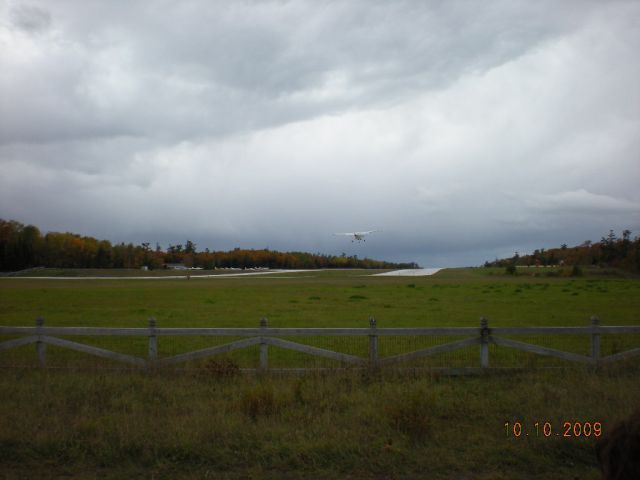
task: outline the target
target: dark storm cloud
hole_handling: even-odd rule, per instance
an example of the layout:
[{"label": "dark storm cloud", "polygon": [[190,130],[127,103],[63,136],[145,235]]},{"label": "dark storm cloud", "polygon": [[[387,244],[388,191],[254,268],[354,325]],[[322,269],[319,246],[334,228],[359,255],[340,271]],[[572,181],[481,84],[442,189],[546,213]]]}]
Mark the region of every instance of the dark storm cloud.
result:
[{"label": "dark storm cloud", "polygon": [[640,229],[640,197],[635,186],[640,175],[640,131],[639,3],[631,1],[495,2],[452,1],[448,2],[83,2],[5,2],[0,9],[0,216],[120,240],[175,242],[191,236],[213,248],[247,246],[329,251],[353,248],[330,235],[334,231],[382,228],[361,253],[428,263],[483,261],[488,254],[595,238],[612,228]]},{"label": "dark storm cloud", "polygon": [[51,22],[51,16],[49,12],[36,6],[25,4],[21,5],[16,5],[10,9],[9,16],[12,24],[16,27],[32,33],[36,33],[47,30],[50,26]]}]

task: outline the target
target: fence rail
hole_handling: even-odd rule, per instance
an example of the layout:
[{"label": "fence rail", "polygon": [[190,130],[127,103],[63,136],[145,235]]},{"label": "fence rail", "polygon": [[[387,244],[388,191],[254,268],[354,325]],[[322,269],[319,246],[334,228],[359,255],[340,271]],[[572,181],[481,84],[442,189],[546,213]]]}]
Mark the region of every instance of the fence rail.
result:
[{"label": "fence rail", "polygon": [[[126,363],[143,368],[154,368],[177,364],[258,345],[260,349],[259,370],[269,370],[269,345],[362,367],[379,367],[396,364],[479,345],[479,368],[484,369],[490,368],[489,345],[493,345],[595,366],[640,356],[640,346],[606,356],[601,355],[600,339],[602,334],[640,334],[640,325],[626,326],[600,326],[598,317],[592,316],[590,325],[579,327],[489,327],[488,320],[482,317],[479,327],[378,328],[374,317],[369,318],[369,328],[278,328],[268,327],[267,318],[261,319],[259,328],[160,328],[152,317],[147,328],[63,327],[45,327],[43,318],[38,318],[35,326],[0,326],[0,335],[25,335],[0,343],[0,352],[30,344],[35,344],[40,367],[46,366],[46,345],[53,345],[108,359]],[[240,340],[162,358],[158,354],[158,336],[187,336],[196,337],[219,336],[246,337]],[[380,357],[378,349],[378,338],[388,336],[453,336],[468,337],[460,340],[385,357]],[[123,336],[148,338],[148,352],[146,358],[130,355],[69,340],[57,336]],[[591,343],[590,356],[505,338],[500,335],[589,335]],[[311,337],[340,336],[369,337],[368,357],[354,355],[278,338],[298,336]]]}]

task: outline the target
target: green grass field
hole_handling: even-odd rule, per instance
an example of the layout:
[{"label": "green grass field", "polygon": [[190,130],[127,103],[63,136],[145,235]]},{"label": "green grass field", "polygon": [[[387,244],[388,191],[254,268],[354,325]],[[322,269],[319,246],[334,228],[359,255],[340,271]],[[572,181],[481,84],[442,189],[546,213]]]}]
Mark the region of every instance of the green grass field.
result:
[{"label": "green grass field", "polygon": [[[315,271],[247,277],[135,280],[48,280],[17,278],[0,278],[0,325],[34,325],[36,317],[43,316],[47,326],[88,326],[145,327],[152,316],[160,327],[258,327],[260,318],[266,317],[272,327],[367,327],[369,316],[375,316],[378,327],[455,326],[478,326],[480,317],[488,317],[491,326],[586,326],[594,314],[599,316],[603,325],[627,325],[640,323],[640,280],[628,278],[588,276],[581,278],[550,277],[545,269],[541,278],[538,268],[515,277],[503,275],[501,269],[446,269],[431,277],[378,277],[365,270]],[[383,337],[380,341],[380,354],[386,356],[458,339],[454,338]],[[229,338],[183,338],[161,337],[159,341],[160,357],[228,342]],[[350,337],[296,338],[301,342],[366,357],[367,339]],[[146,355],[146,338],[83,338],[86,343],[140,356]],[[271,365],[281,367],[334,366],[335,362],[272,348]],[[556,365],[556,361],[522,353],[514,360],[514,351],[491,347],[495,366]],[[518,339],[585,354],[589,352],[589,337],[539,337]],[[430,359],[427,365],[444,367],[477,366],[477,347]],[[614,353],[640,343],[637,335],[621,337],[603,336],[603,353]],[[0,361],[35,362],[32,345],[3,354]],[[230,355],[244,367],[256,367],[259,348],[253,347]],[[79,354],[49,346],[51,362],[78,358]]]},{"label": "green grass field", "polygon": [[493,326],[530,325],[587,325],[592,314],[599,315],[603,324],[631,324],[639,321],[640,303],[640,283],[638,279],[588,276],[580,278],[536,277],[524,274],[514,277],[502,275],[496,269],[447,269],[429,277],[375,277],[365,270],[285,273],[259,277],[206,278],[147,280],[51,280],[0,278],[0,325],[32,325],[38,316],[43,316],[49,326],[146,326],[149,317],[156,317],[159,326],[257,327],[260,317],[268,317],[271,326],[327,327],[332,326],[367,327],[369,315],[376,316],[379,327],[422,326],[477,326],[482,315],[488,318]]},{"label": "green grass field", "polygon": [[[603,432],[638,407],[640,365],[637,357],[599,370],[491,348],[491,365],[529,367],[554,366],[560,368],[499,371],[472,377],[443,376],[426,370],[368,372],[364,371],[261,376],[237,373],[236,366],[256,366],[257,348],[234,352],[220,360],[193,362],[184,370],[137,372],[75,352],[47,346],[48,370],[38,371],[33,344],[0,353],[0,478],[229,478],[403,478],[468,479],[599,478],[594,451],[595,435],[564,436],[563,423],[601,423]],[[0,278],[0,325],[33,325],[39,315],[51,326],[145,326],[152,315],[161,327],[257,327],[260,317],[268,317],[270,325],[288,327],[368,326],[368,316],[376,316],[379,327],[440,326],[478,326],[481,314],[489,318],[491,326],[542,325],[588,325],[590,316],[597,313],[604,325],[640,325],[640,280],[589,273],[579,279],[548,275],[531,268],[512,278],[495,269],[452,269],[430,277],[370,277],[368,270],[284,273],[268,277],[164,280],[49,280]],[[230,340],[224,338],[194,339],[159,337],[161,357]],[[367,338],[295,339],[366,357]],[[147,347],[145,338],[87,339],[78,340],[144,357]],[[478,347],[410,366],[478,366]],[[383,356],[451,339],[380,338]],[[270,348],[271,366],[333,366],[296,353]],[[527,340],[587,354],[590,339],[564,337]],[[640,346],[639,337],[603,338],[603,353]],[[520,422],[528,436],[507,435],[506,423]],[[547,421],[553,428],[548,438],[540,428]]]}]

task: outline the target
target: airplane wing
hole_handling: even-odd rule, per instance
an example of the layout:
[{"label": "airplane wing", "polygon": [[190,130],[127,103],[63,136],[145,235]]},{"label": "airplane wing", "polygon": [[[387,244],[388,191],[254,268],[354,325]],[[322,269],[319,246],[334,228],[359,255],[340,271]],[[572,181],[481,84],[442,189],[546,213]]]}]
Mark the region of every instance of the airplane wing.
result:
[{"label": "airplane wing", "polygon": [[334,235],[343,236],[354,236],[358,235],[361,236],[368,235],[368,234],[380,231],[381,230],[371,230],[369,231],[358,232],[340,233],[334,233]]}]

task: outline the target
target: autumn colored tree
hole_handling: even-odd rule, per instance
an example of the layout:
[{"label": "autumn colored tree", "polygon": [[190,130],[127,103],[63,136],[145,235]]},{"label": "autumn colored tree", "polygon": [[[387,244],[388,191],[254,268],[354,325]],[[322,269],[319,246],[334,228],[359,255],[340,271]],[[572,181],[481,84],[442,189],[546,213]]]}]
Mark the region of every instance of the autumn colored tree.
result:
[{"label": "autumn colored tree", "polygon": [[627,271],[640,273],[640,237],[631,240],[631,230],[623,230],[622,238],[618,238],[612,229],[608,234],[602,237],[600,242],[585,241],[580,246],[570,247],[563,243],[559,248],[547,249],[537,249],[530,255],[515,256],[511,258],[496,260],[492,262],[485,262],[485,266],[494,266],[505,267],[514,261],[518,265],[554,265],[561,264],[566,265],[616,267]]},{"label": "autumn colored tree", "polygon": [[257,267],[276,268],[417,268],[415,263],[392,263],[369,259],[360,259],[356,256],[332,256],[302,252],[279,252],[266,249],[243,249],[237,248],[227,252],[215,252],[207,249],[203,252],[197,252],[195,243],[188,239],[185,245],[169,245],[165,253],[157,243],[155,250],[151,250],[149,241],[138,245],[121,243],[113,245],[108,241],[71,233],[49,232],[43,236],[37,227],[0,219],[0,270],[5,271],[17,270],[37,266],[60,268],[138,268],[145,266],[152,268],[161,268],[168,263],[183,263],[188,266],[211,268],[253,268]]}]

